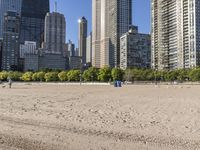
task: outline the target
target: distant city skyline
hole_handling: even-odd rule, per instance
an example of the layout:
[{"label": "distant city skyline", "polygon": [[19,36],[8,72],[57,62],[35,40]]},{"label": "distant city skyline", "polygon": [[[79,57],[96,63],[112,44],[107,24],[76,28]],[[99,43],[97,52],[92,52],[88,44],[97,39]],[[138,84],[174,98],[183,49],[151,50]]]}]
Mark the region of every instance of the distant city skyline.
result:
[{"label": "distant city skyline", "polygon": [[[84,3],[79,4],[80,2],[80,0],[67,0],[69,1],[63,0],[57,0],[58,4],[57,5],[57,11],[64,14],[66,18],[66,28],[67,32],[66,43],[68,40],[72,40],[75,44],[77,48],[78,44],[78,19],[83,16],[85,16],[88,21],[88,34],[89,34],[91,30],[92,20],[92,0],[84,0]],[[150,18],[150,14],[151,16],[150,9],[150,0],[133,0],[133,24],[139,26],[139,32],[146,33],[150,33],[150,23],[151,25]],[[51,7],[51,11],[54,11],[54,4],[55,0],[50,0]]]}]

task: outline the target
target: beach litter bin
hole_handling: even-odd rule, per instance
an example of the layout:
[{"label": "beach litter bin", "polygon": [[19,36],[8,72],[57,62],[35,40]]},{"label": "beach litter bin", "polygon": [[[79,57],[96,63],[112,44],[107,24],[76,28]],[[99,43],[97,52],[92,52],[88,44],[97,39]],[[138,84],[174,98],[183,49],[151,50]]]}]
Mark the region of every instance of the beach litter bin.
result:
[{"label": "beach litter bin", "polygon": [[114,87],[118,87],[117,82],[118,81],[114,81]]},{"label": "beach litter bin", "polygon": [[118,85],[117,83],[118,87],[122,87],[122,82],[120,81],[118,81]]}]

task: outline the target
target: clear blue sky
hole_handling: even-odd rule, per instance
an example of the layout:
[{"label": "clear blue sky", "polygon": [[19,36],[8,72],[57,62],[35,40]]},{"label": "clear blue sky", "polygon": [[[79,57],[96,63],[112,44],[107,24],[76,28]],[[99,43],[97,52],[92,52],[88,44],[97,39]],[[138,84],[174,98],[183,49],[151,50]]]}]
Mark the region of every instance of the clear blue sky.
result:
[{"label": "clear blue sky", "polygon": [[[78,27],[78,19],[83,16],[84,16],[87,18],[88,22],[88,30],[91,31],[91,20],[92,12],[91,10],[92,0],[57,0],[58,2],[58,12],[62,13],[64,14],[66,18],[67,28],[67,40],[71,39],[76,45],[77,48]],[[150,31],[150,0],[133,0],[133,24],[139,26],[139,31],[143,33],[149,33]],[[55,10],[54,9],[54,1],[56,0],[50,0],[51,4],[51,11]]]}]

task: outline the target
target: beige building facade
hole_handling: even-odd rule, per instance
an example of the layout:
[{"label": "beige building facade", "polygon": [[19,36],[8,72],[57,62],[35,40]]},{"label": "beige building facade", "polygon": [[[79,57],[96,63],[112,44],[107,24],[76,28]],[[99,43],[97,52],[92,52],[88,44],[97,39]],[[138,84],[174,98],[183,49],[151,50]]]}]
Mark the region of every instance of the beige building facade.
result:
[{"label": "beige building facade", "polygon": [[92,65],[96,67],[101,68],[105,66],[115,67],[119,67],[120,61],[120,37],[125,33],[129,31],[129,28],[132,23],[132,0],[119,0],[121,1],[115,0],[93,0],[93,23],[92,27],[93,35],[92,46],[93,54]]}]

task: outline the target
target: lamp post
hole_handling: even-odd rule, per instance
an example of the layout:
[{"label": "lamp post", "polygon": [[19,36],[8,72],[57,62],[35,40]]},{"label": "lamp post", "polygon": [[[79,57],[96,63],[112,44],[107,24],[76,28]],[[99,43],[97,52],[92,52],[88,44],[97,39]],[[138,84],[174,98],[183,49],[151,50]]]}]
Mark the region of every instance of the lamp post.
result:
[{"label": "lamp post", "polygon": [[154,72],[155,81],[155,85],[157,85],[157,67]]},{"label": "lamp post", "polygon": [[79,73],[80,80],[80,86],[82,82],[82,73],[83,67],[82,60],[81,58],[80,67],[80,75]]},{"label": "lamp post", "polygon": [[79,76],[80,78],[80,86],[82,83],[82,76],[81,72]]},{"label": "lamp post", "polygon": [[91,78],[91,81],[94,82],[94,76],[92,74]]}]

